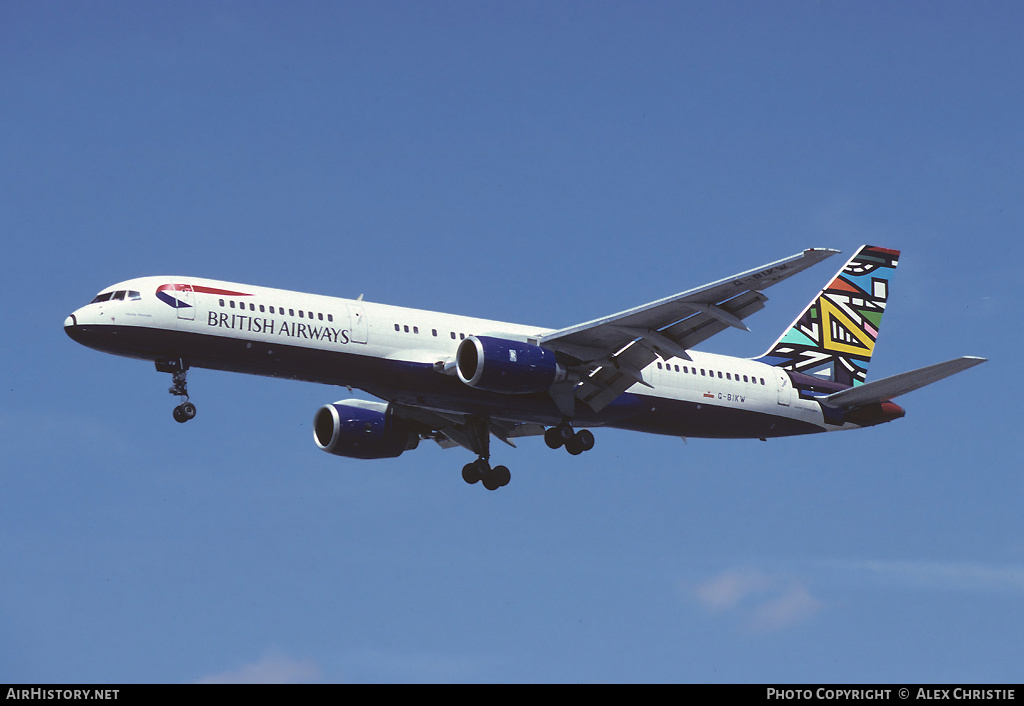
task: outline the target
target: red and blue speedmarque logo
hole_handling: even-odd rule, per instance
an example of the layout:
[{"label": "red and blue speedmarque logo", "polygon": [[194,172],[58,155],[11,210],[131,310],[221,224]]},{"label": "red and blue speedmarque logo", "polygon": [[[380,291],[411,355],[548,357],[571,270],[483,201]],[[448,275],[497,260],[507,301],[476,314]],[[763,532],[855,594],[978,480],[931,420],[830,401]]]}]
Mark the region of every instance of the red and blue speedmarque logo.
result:
[{"label": "red and blue speedmarque logo", "polygon": [[188,303],[189,293],[196,293],[213,294],[225,296],[252,296],[252,294],[216,288],[187,284],[178,283],[176,284],[165,284],[158,287],[155,293],[158,299],[175,309],[191,308],[192,304]]}]

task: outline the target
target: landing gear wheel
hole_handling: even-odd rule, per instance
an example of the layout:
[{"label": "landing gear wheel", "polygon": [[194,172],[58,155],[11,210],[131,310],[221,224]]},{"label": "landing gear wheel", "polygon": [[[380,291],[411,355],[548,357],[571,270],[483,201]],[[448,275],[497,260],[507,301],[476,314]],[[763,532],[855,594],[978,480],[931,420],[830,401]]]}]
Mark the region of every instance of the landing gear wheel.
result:
[{"label": "landing gear wheel", "polygon": [[492,469],[489,475],[497,484],[497,487],[502,487],[506,485],[510,482],[511,476],[509,469],[503,465],[499,465]]},{"label": "landing gear wheel", "polygon": [[474,484],[481,480],[481,475],[476,464],[479,462],[474,462],[464,465],[462,475],[464,481],[469,484]]},{"label": "landing gear wheel", "polygon": [[565,443],[565,450],[571,455],[579,455],[585,450],[581,441],[578,435],[574,435],[570,440]]},{"label": "landing gear wheel", "polygon": [[583,429],[576,433],[575,437],[583,452],[591,450],[594,447],[595,441],[594,435],[588,429]]},{"label": "landing gear wheel", "polygon": [[196,406],[192,403],[187,401],[175,407],[173,411],[173,416],[176,421],[180,423],[184,423],[195,417],[196,413]]},{"label": "landing gear wheel", "polygon": [[469,484],[481,482],[484,487],[492,491],[510,483],[511,475],[507,467],[501,465],[491,468],[486,460],[480,459],[468,464],[463,467],[462,476],[464,481]]},{"label": "landing gear wheel", "polygon": [[504,486],[510,482],[511,475],[507,467],[500,465],[495,467],[488,472],[484,474],[482,481],[485,488],[492,491]]},{"label": "landing gear wheel", "polygon": [[556,449],[562,446],[564,442],[559,427],[551,427],[546,430],[544,434],[544,439],[547,446],[552,449]]},{"label": "landing gear wheel", "polygon": [[585,429],[575,432],[568,422],[564,421],[560,424],[547,429],[544,434],[545,443],[553,450],[563,446],[570,455],[578,455],[593,448],[595,441],[593,433]]}]

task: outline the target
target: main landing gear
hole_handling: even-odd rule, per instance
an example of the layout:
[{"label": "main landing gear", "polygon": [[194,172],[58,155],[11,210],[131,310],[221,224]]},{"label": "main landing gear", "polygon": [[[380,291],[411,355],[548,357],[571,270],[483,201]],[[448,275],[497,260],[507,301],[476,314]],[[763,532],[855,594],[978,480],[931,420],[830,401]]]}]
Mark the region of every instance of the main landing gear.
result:
[{"label": "main landing gear", "polygon": [[185,423],[196,416],[196,406],[188,400],[187,377],[188,364],[181,360],[156,362],[156,369],[160,372],[168,372],[172,374],[172,385],[169,389],[169,393],[181,398],[181,403],[173,409],[173,418],[180,423]]},{"label": "main landing gear", "polygon": [[466,430],[469,434],[471,442],[469,446],[480,455],[477,460],[464,466],[462,476],[466,483],[473,484],[480,482],[487,489],[493,491],[509,483],[511,478],[510,470],[502,465],[491,467],[489,462],[490,432],[490,425],[487,419],[477,418],[468,423]]},{"label": "main landing gear", "polygon": [[492,468],[487,458],[482,457],[463,467],[462,476],[466,483],[473,484],[479,481],[488,490],[495,490],[509,483],[511,478],[510,470],[501,464]]},{"label": "main landing gear", "polygon": [[544,436],[545,442],[550,448],[555,449],[564,446],[567,452],[572,455],[578,455],[593,448],[595,443],[593,433],[586,429],[574,431],[568,422],[563,422],[557,426],[546,429]]},{"label": "main landing gear", "polygon": [[[479,459],[464,466],[461,475],[467,484],[481,482],[484,487],[493,491],[509,483],[511,476],[509,469],[502,465],[491,467],[489,461],[489,428],[486,420],[479,420],[470,429],[473,433],[474,444],[470,447],[479,452]],[[564,446],[571,455],[578,455],[593,448],[595,441],[593,433],[586,429],[575,431],[567,420],[556,426],[548,428],[544,435],[545,441],[550,448],[555,449]]]}]

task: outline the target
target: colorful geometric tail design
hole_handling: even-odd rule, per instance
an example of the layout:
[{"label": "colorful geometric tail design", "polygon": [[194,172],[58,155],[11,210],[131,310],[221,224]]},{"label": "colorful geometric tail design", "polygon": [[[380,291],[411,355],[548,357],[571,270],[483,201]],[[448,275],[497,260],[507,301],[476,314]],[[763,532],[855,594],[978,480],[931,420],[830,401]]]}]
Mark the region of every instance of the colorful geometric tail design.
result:
[{"label": "colorful geometric tail design", "polygon": [[758,361],[789,370],[813,375],[852,387],[863,384],[876,340],[889,291],[889,280],[898,263],[899,251],[871,246],[863,246],[782,336]]}]

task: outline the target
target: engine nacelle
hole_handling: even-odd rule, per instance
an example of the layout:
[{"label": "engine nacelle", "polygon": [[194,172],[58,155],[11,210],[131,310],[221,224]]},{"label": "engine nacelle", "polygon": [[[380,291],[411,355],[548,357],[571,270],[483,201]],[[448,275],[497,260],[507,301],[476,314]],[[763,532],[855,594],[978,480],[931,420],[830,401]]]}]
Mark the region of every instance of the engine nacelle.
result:
[{"label": "engine nacelle", "polygon": [[392,458],[418,446],[419,436],[406,421],[395,416],[387,403],[348,399],[325,405],[317,411],[314,420],[314,440],[319,448],[334,455],[364,459]]},{"label": "engine nacelle", "polygon": [[469,336],[460,343],[456,356],[456,373],[462,382],[472,387],[488,391],[510,394],[522,394],[548,391],[551,385],[566,378],[566,369],[557,362],[553,352],[532,344],[485,336]]}]

